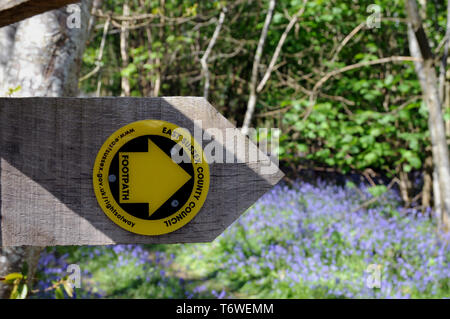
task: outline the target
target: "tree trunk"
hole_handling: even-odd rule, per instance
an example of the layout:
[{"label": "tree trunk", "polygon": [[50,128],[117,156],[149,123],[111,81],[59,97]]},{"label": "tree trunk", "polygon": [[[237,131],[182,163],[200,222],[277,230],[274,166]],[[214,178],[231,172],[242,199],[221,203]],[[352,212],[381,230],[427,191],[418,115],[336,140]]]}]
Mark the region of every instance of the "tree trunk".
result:
[{"label": "tree trunk", "polygon": [[[126,20],[122,22],[122,27],[120,35],[120,48],[122,63],[122,70],[127,68],[129,63],[128,46],[129,31],[127,30],[129,24]],[[130,85],[128,76],[122,74],[121,82],[122,92],[121,96],[130,96]],[[127,1],[123,5],[123,15],[127,17],[130,13],[130,8]]]},{"label": "tree trunk", "polygon": [[[447,18],[445,40],[443,56],[441,62],[439,78],[439,95],[441,100],[443,104],[443,109],[449,111],[450,111],[450,70],[447,70],[447,66],[450,59],[449,55],[450,43],[450,0],[447,0]],[[450,119],[446,121],[446,132],[447,136],[450,136]]]},{"label": "tree trunk", "polygon": [[431,206],[431,199],[433,180],[432,176],[433,172],[433,164],[432,157],[428,156],[425,161],[424,164],[423,171],[423,175],[424,183],[422,189],[422,198],[421,203],[422,209],[422,213],[425,213]]},{"label": "tree trunk", "polygon": [[[445,89],[445,108],[449,114],[450,112],[450,70],[447,70],[446,80]],[[450,138],[450,120],[449,118],[446,122],[446,133]],[[450,141],[448,141],[448,144],[450,144]]]},{"label": "tree trunk", "polygon": [[[435,157],[432,156],[433,165],[432,172],[433,198],[434,214],[438,223],[440,223],[442,214],[441,209],[440,192],[438,174],[436,165],[434,165]],[[409,48],[411,56],[422,59],[422,57],[414,32],[411,26],[408,24],[408,38]],[[419,81],[422,88],[426,86],[426,81],[425,76],[423,70],[423,63],[416,61],[414,63],[416,73]],[[429,124],[430,136],[432,141],[434,140],[433,135],[434,131],[429,117]],[[436,151],[435,149],[434,152],[432,150],[433,155]]]},{"label": "tree trunk", "polygon": [[[86,0],[81,3],[81,28],[69,28],[66,22],[69,15],[65,8],[50,11],[23,21],[14,25],[5,27],[0,29],[0,96],[5,96],[10,88],[19,88],[12,96],[28,97],[33,96],[78,96],[78,77],[87,34],[87,28],[92,0]],[[29,274],[32,279],[42,247],[1,247],[0,252],[0,276],[19,271],[25,259],[29,265]],[[0,284],[0,298],[7,298],[9,294],[8,287]]]},{"label": "tree trunk", "polygon": [[441,100],[439,96],[438,81],[434,65],[434,60],[419,14],[417,4],[415,0],[406,0],[406,7],[409,20],[408,32],[408,36],[411,55],[415,57],[421,57],[424,61],[415,63],[416,70],[429,113],[429,126],[432,148],[433,161],[436,172],[433,176],[436,176],[439,193],[434,195],[441,203],[440,223],[442,223],[442,228],[446,231],[450,230],[449,219],[450,213],[450,164],[448,148],[445,131]]},{"label": "tree trunk", "polygon": [[[0,29],[0,88],[5,80],[6,72],[6,66],[12,54],[12,50],[17,26],[15,25],[11,25],[1,28]],[[7,92],[0,91],[0,95]]]},{"label": "tree trunk", "polygon": [[11,53],[5,69],[5,76],[1,88],[0,94],[4,94],[9,88],[14,88],[20,85],[21,89],[13,96],[20,97],[32,96],[74,96],[78,95],[78,76],[87,33],[87,19],[90,14],[90,7],[91,1],[83,1],[81,8],[81,28],[68,28],[66,22],[68,15],[65,8],[48,12],[23,21],[18,24],[16,29],[13,47],[9,49]]},{"label": "tree trunk", "polygon": [[[156,67],[155,72],[156,70],[156,75],[154,87],[153,94],[154,97],[158,97],[160,93],[161,90],[162,74],[163,69],[161,63],[161,58],[159,52],[156,56],[155,63]],[[165,44],[164,43],[165,35],[165,0],[160,0],[160,16],[161,14],[159,33],[158,31],[159,40],[162,44]],[[158,49],[160,53],[165,54],[164,47],[164,45],[163,45]]]},{"label": "tree trunk", "polygon": [[402,199],[405,206],[408,207],[411,205],[411,198],[410,196],[412,188],[412,184],[408,175],[408,173],[402,170],[399,174],[400,180],[399,186]]}]

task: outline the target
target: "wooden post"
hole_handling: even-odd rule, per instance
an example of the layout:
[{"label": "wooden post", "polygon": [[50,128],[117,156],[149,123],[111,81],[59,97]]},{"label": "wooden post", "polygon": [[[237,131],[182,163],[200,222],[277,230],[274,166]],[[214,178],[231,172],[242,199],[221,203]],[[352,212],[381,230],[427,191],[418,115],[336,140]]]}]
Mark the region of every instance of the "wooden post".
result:
[{"label": "wooden post", "polygon": [[[149,98],[125,98],[0,98],[0,246],[32,245],[39,246],[66,245],[98,245],[122,243],[178,243],[211,241],[219,235],[251,205],[282,178],[283,174],[277,169],[269,173],[261,173],[260,168],[271,163],[269,157],[257,150],[256,146],[245,137],[203,98],[189,97]],[[112,133],[127,124],[144,119],[164,120],[185,128],[193,134],[195,120],[202,120],[202,129],[216,128],[225,133],[227,129],[242,137],[244,142],[226,151],[239,158],[239,149],[244,147],[251,152],[259,152],[258,160],[245,155],[241,162],[225,163],[210,163],[210,186],[208,195],[202,208],[193,220],[175,232],[159,236],[146,236],[134,234],[117,226],[101,211],[95,196],[92,183],[94,161],[101,146]]]}]

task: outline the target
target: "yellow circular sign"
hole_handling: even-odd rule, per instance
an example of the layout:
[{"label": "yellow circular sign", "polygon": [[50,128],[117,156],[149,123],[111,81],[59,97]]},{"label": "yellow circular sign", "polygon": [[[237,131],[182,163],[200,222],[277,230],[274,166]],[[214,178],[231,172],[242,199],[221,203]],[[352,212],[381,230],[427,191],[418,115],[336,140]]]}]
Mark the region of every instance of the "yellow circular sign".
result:
[{"label": "yellow circular sign", "polygon": [[144,235],[160,235],[175,231],[190,222],[200,210],[206,199],[209,188],[209,167],[204,156],[202,148],[194,139],[188,131],[168,122],[157,120],[143,120],[126,125],[111,135],[102,146],[96,158],[93,173],[93,186],[99,204],[104,212],[114,223],[131,232]]}]

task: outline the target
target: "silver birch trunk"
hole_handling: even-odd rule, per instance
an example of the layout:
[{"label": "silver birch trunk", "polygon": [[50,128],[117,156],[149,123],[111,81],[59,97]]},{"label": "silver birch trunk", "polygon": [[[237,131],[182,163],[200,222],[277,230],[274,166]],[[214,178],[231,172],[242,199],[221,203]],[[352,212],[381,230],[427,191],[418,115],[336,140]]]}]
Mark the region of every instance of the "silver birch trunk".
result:
[{"label": "silver birch trunk", "polygon": [[251,123],[255,109],[256,104],[257,100],[257,90],[256,92],[258,77],[258,73],[261,59],[265,42],[276,4],[276,0],[270,0],[268,9],[264,24],[257,47],[255,54],[252,70],[251,78],[249,88],[249,98],[245,115],[241,131],[244,135],[248,134]]},{"label": "silver birch trunk", "polygon": [[415,64],[416,70],[422,90],[429,112],[429,126],[432,148],[433,162],[435,171],[433,175],[437,183],[434,188],[435,191],[439,190],[439,194],[434,193],[435,199],[439,200],[441,210],[438,214],[438,222],[445,231],[450,231],[450,162],[445,130],[441,100],[439,96],[438,81],[434,65],[434,60],[419,14],[417,4],[415,0],[406,0],[406,7],[409,20],[408,35],[410,51],[412,56],[420,57],[424,60]]},{"label": "silver birch trunk", "polygon": [[[74,12],[67,12],[66,8],[50,11],[0,29],[0,96],[6,96],[9,89],[21,87],[13,93],[12,97],[48,96],[52,97],[65,96],[78,96],[78,77],[87,34],[87,28],[92,0],[84,0],[79,6],[79,15],[75,14],[74,19],[80,18],[79,28],[75,24],[66,23]],[[28,261],[31,277],[35,270],[41,249],[37,247],[0,247],[0,276],[19,271],[24,261]],[[0,284],[0,298],[8,298],[9,292],[7,285]]]}]

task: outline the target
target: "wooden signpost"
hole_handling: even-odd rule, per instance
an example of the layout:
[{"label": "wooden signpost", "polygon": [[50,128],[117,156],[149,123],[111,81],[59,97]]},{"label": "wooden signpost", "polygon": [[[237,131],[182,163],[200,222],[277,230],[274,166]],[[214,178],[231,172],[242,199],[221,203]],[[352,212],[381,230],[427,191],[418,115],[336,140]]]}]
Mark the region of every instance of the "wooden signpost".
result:
[{"label": "wooden signpost", "polygon": [[[282,178],[283,174],[278,168],[266,170],[262,169],[275,164],[203,98],[191,97],[170,97],[166,98],[0,98],[0,246],[32,245],[41,246],[64,245],[97,245],[127,243],[178,243],[211,241],[219,235],[251,205]],[[193,154],[204,149],[208,142],[213,141],[224,149],[223,161],[210,162],[201,169],[193,165],[202,175],[195,178],[169,163],[163,151],[164,138],[170,139],[169,125],[183,128],[195,137],[196,132],[207,139],[200,148],[192,146]],[[179,206],[178,214],[184,204],[173,197],[177,190],[191,179],[197,183],[207,169],[209,185],[202,202],[199,196],[197,203],[193,187],[191,206],[199,208],[182,227],[161,232],[151,231],[145,234],[132,230],[132,223],[143,218],[148,222],[165,201],[174,207]],[[143,123],[170,123],[162,126],[160,132],[154,128],[138,133],[133,129],[127,141],[123,134],[132,122],[149,120]],[[119,183],[123,189],[108,197],[101,192],[104,180],[113,194],[114,183]],[[155,192],[146,192],[147,188],[141,188],[129,196],[127,186],[144,184],[151,179],[148,187]],[[170,213],[162,219],[159,227],[169,227],[170,220],[177,222],[176,217]],[[115,137],[122,148],[110,146]],[[95,170],[102,172],[104,166],[106,171],[100,180]],[[159,171],[160,161],[167,165]],[[146,161],[152,165],[147,171]],[[186,209],[190,202],[186,196]],[[128,173],[134,179],[129,182]],[[223,141],[217,138],[223,134]],[[238,141],[229,144],[230,139]],[[185,169],[189,173],[189,164]]]}]

